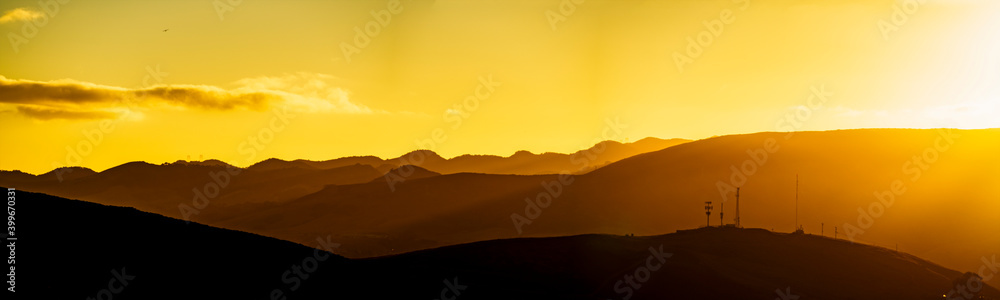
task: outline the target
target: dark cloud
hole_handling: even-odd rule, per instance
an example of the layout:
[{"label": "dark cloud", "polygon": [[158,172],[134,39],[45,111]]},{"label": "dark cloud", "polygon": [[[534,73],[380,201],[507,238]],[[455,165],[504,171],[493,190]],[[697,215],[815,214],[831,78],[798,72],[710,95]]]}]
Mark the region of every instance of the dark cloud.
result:
[{"label": "dark cloud", "polygon": [[149,97],[162,100],[170,104],[209,110],[231,110],[241,108],[256,110],[263,110],[267,108],[272,100],[281,100],[279,96],[269,92],[234,92],[206,86],[159,86],[130,92],[137,97]]},{"label": "dark cloud", "polygon": [[11,80],[0,76],[0,102],[22,104],[47,104],[62,103],[83,104],[110,101],[122,96],[125,90],[117,88],[100,86],[66,80],[46,82],[19,80]]},{"label": "dark cloud", "polygon": [[44,120],[62,119],[75,120],[113,119],[119,117],[119,113],[104,111],[77,111],[54,108],[40,107],[36,107],[20,105],[16,108],[16,112],[35,119]]},{"label": "dark cloud", "polygon": [[117,117],[121,115],[107,110],[116,108],[151,107],[166,105],[206,110],[219,110],[224,111],[242,109],[261,111],[266,109],[274,102],[284,100],[278,93],[269,91],[256,91],[248,89],[226,90],[210,86],[181,85],[173,86],[156,86],[138,89],[129,89],[68,80],[47,81],[13,80],[0,76],[0,104],[13,104],[18,105],[15,111],[29,117],[43,120],[56,119],[100,119]]}]

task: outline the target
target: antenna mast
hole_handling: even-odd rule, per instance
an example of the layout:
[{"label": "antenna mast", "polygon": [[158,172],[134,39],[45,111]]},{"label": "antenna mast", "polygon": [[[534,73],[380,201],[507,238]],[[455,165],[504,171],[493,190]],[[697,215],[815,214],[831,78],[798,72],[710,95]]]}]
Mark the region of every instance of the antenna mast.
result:
[{"label": "antenna mast", "polygon": [[711,201],[707,201],[705,202],[706,218],[707,223],[706,227],[710,227],[710,217],[711,211],[713,208],[712,203]]},{"label": "antenna mast", "polygon": [[741,228],[740,217],[740,212],[739,207],[740,209],[739,200],[739,193],[740,189],[738,186],[736,189],[736,203],[737,205],[736,210],[735,225],[737,228]]},{"label": "antenna mast", "polygon": [[723,214],[724,216],[724,205],[725,201],[720,203],[720,213],[719,211],[720,219],[720,226],[725,226],[724,221]]},{"label": "antenna mast", "polygon": [[797,221],[798,200],[798,176],[796,173],[795,197],[795,229],[798,230],[799,228]]}]

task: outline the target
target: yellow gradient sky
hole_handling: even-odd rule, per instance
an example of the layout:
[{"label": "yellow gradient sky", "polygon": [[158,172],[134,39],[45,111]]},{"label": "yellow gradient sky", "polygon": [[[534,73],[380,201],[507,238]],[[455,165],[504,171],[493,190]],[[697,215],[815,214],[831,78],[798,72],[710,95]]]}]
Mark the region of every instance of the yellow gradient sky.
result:
[{"label": "yellow gradient sky", "polygon": [[[82,165],[99,171],[129,161],[167,162],[181,159],[216,158],[242,167],[270,157],[321,160],[353,155],[397,156],[418,148],[430,148],[448,158],[466,153],[509,155],[517,150],[570,152],[591,146],[611,119],[627,126],[617,140],[651,137],[698,139],[717,135],[782,130],[821,130],[875,127],[938,127],[983,128],[1000,127],[1000,2],[991,0],[856,0],[584,1],[398,1],[265,1],[261,0],[99,1],[10,1],[0,2],[0,32],[6,37],[0,48],[0,169],[41,173],[62,165]],[[822,106],[807,109],[814,88],[832,94]],[[777,123],[798,113],[797,127]],[[431,139],[437,131],[439,142],[419,145],[416,141]],[[690,58],[678,67],[678,57]]]}]

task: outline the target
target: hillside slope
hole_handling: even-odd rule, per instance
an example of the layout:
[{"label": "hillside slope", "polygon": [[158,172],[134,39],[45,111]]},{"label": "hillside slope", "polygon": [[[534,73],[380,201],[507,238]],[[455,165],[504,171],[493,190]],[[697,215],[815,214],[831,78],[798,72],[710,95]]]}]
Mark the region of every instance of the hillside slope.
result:
[{"label": "hillside slope", "polygon": [[[19,191],[16,196],[19,215],[18,230],[17,294],[28,298],[59,299],[95,297],[153,299],[269,299],[277,289],[288,299],[368,298],[375,299],[433,299],[458,297],[462,299],[649,299],[780,299],[776,289],[806,299],[938,299],[949,291],[961,274],[905,253],[811,235],[774,233],[759,229],[706,228],[656,236],[632,237],[599,235],[493,240],[370,259],[350,260],[289,242],[176,220],[128,208],[112,207]],[[979,293],[996,300],[1000,292],[987,286]],[[336,250],[338,241],[326,239],[327,249]]]},{"label": "hillside slope", "polygon": [[[292,265],[302,265],[305,259],[316,257],[325,258],[312,274],[319,276],[336,271],[334,266],[347,260],[337,255],[289,242],[247,233],[216,228],[169,218],[128,208],[108,206],[16,190],[16,293],[17,299],[252,299],[266,298],[275,288],[290,291],[291,286],[281,280],[283,275]],[[305,282],[296,293],[318,295],[321,291],[318,283]],[[335,250],[336,246],[328,243],[327,249]],[[315,238],[312,247],[321,247]]]},{"label": "hillside slope", "polygon": [[[712,224],[720,224],[719,212],[724,210],[726,224],[735,222],[735,193],[724,186],[741,186],[741,217],[744,225],[792,232],[796,223],[796,175],[798,179],[798,222],[808,232],[830,236],[905,250],[952,268],[975,271],[981,264],[981,256],[1000,253],[1000,231],[996,230],[996,212],[1000,210],[1000,190],[990,188],[1000,183],[1000,130],[961,130],[946,151],[937,151],[934,163],[913,160],[943,140],[939,130],[890,130],[874,129],[821,132],[799,132],[787,139],[786,133],[763,133],[720,137],[692,142],[629,158],[584,175],[560,179],[555,176],[524,177],[447,175],[398,183],[394,191],[375,183],[330,188],[286,203],[241,214],[241,218],[217,224],[296,241],[305,241],[312,235],[322,232],[362,238],[343,250],[348,257],[370,256],[480,240],[526,236],[554,236],[596,233],[645,235],[705,225],[704,202],[713,200]],[[746,152],[759,153],[770,138],[778,148],[759,163]],[[279,225],[271,221],[285,213],[300,216],[295,224]],[[897,180],[906,191],[887,197]],[[893,204],[881,211],[875,193]]]}]

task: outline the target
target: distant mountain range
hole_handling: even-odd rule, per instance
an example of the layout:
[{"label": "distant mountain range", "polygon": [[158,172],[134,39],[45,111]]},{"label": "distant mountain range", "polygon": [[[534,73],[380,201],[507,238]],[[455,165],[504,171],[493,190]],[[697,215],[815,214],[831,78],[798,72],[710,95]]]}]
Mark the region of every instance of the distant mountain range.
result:
[{"label": "distant mountain range", "polygon": [[[996,212],[1000,210],[1000,175],[1000,130],[868,129],[818,132],[779,133],[775,132],[722,136],[680,144],[604,164],[605,158],[579,151],[574,164],[572,155],[560,156],[572,175],[459,173],[443,164],[428,153],[420,166],[399,165],[374,158],[356,157],[324,162],[268,160],[226,177],[227,167],[216,163],[152,165],[134,162],[97,173],[85,171],[59,184],[51,173],[37,176],[14,172],[0,172],[0,185],[105,204],[125,206],[220,227],[254,233],[309,245],[317,236],[331,235],[344,245],[335,252],[348,257],[371,257],[500,238],[560,236],[596,233],[652,235],[705,225],[704,202],[713,201],[715,209],[709,219],[716,226],[723,208],[726,223],[733,223],[735,215],[735,187],[740,186],[741,219],[744,226],[793,231],[797,222],[806,232],[845,239],[899,249],[957,270],[974,271],[980,268],[984,256],[1000,253],[1000,231],[985,224],[998,224]],[[467,163],[485,170],[500,170],[485,163]],[[602,153],[614,152],[610,141]]]},{"label": "distant mountain range", "polygon": [[537,154],[521,150],[508,157],[492,155],[461,155],[448,160],[429,150],[417,150],[392,159],[383,159],[373,156],[347,157],[324,161],[295,160],[287,161],[272,158],[253,165],[247,169],[267,170],[285,168],[305,168],[330,169],[359,164],[372,166],[384,172],[388,168],[393,168],[405,165],[416,165],[431,171],[443,174],[467,173],[506,174],[524,175],[555,174],[562,172],[581,173],[635,155],[659,150],[691,141],[682,139],[668,139],[647,138],[631,143],[622,143],[615,141],[603,141],[590,148],[567,154],[549,152]]},{"label": "distant mountain range", "polygon": [[[430,150],[417,150],[394,159],[383,159],[372,156],[348,157],[324,161],[267,159],[246,168],[237,168],[219,160],[183,161],[159,165],[142,162],[130,162],[99,172],[80,167],[60,168],[37,176],[18,171],[0,171],[0,184],[62,196],[84,199],[102,204],[129,206],[146,211],[179,217],[179,203],[192,202],[198,192],[215,207],[257,203],[281,203],[317,192],[329,185],[345,185],[374,182],[387,186],[400,182],[433,176],[460,172],[528,175],[549,172],[582,173],[621,159],[683,143],[689,140],[647,138],[627,144],[612,141],[601,142],[590,148],[570,154],[549,153],[535,154],[525,151],[520,151],[509,157],[485,155],[465,155],[446,160]],[[191,213],[188,218],[198,218],[197,214]],[[211,197],[217,186],[218,194]]]},{"label": "distant mountain range", "polygon": [[[962,274],[906,253],[808,234],[780,234],[760,229],[706,228],[656,236],[580,235],[563,237],[492,240],[369,259],[346,259],[326,251],[346,246],[324,235],[317,236],[306,246],[257,235],[186,222],[128,208],[106,206],[33,193],[18,191],[19,230],[17,276],[17,293],[40,299],[175,299],[565,299],[941,299],[943,294],[958,293],[954,283],[968,284],[971,273]],[[1000,291],[985,285],[973,297],[1000,299]]]}]

